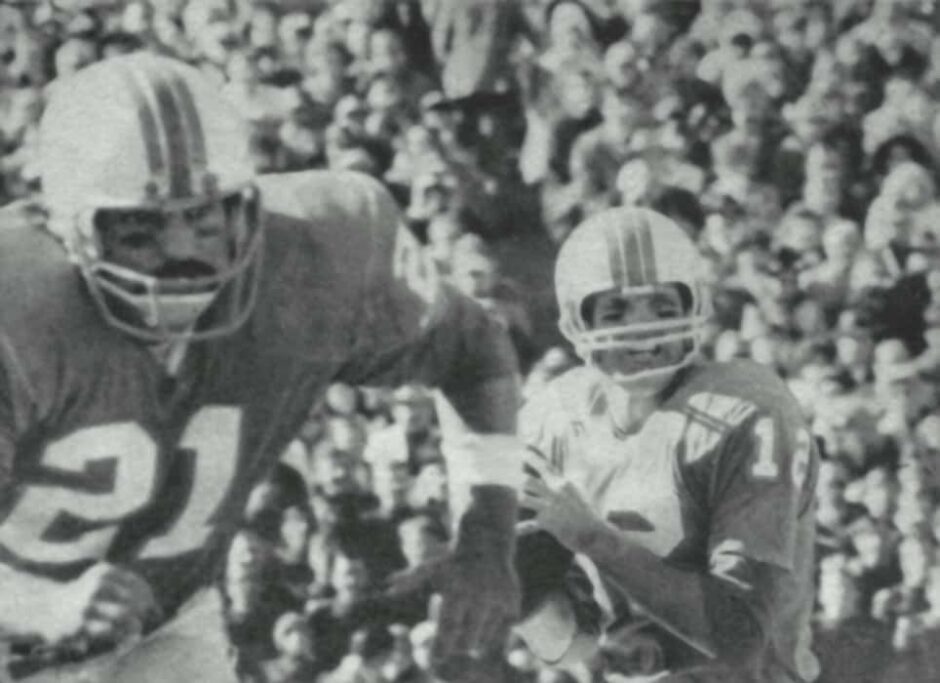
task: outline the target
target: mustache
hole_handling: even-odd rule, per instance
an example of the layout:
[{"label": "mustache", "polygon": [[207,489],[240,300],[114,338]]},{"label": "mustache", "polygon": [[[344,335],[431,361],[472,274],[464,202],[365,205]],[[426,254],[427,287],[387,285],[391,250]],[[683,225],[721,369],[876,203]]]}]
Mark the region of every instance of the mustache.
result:
[{"label": "mustache", "polygon": [[207,277],[211,277],[217,274],[216,269],[210,265],[202,261],[191,259],[177,261],[171,261],[164,264],[153,272],[152,275],[161,279],[195,279]]}]

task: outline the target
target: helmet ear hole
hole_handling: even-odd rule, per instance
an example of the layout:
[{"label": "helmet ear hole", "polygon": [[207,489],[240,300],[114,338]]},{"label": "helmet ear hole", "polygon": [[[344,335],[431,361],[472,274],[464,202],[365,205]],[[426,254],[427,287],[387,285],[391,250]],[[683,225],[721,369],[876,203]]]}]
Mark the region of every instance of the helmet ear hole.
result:
[{"label": "helmet ear hole", "polygon": [[693,307],[693,294],[691,288],[685,283],[679,282],[669,283],[677,288],[680,298],[680,300],[683,311],[687,314],[691,314]]},{"label": "helmet ear hole", "polygon": [[601,292],[596,292],[585,297],[580,306],[579,310],[579,314],[586,328],[590,329],[594,327],[594,316],[597,302]]}]

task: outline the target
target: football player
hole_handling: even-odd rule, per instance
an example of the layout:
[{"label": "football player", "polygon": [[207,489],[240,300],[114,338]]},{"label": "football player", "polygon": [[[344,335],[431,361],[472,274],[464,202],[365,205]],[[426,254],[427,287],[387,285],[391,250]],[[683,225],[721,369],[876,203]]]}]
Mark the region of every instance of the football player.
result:
[{"label": "football player", "polygon": [[[595,215],[578,227],[559,251],[555,274],[561,329],[585,363],[555,380],[525,406],[519,420],[531,453],[521,504],[534,515],[519,525],[521,533],[551,534],[562,546],[592,563],[614,615],[599,651],[610,681],[650,675],[668,681],[811,681],[818,673],[810,648],[809,622],[813,601],[814,492],[818,455],[796,402],[776,376],[751,361],[707,362],[698,356],[710,301],[696,248],[683,231],[667,217],[646,209],[614,208]],[[557,664],[591,655],[592,624],[576,617],[583,612],[561,585],[557,591],[543,587],[541,605],[527,609],[519,630],[543,659]]]},{"label": "football player", "polygon": [[27,681],[234,681],[212,581],[252,489],[292,439],[313,403],[329,383],[423,383],[441,388],[451,440],[445,449],[468,499],[444,585],[437,653],[442,665],[505,636],[519,606],[519,588],[512,564],[521,445],[515,441],[516,372],[509,340],[478,306],[435,282],[388,192],[367,176],[312,171],[281,176],[255,177],[247,132],[216,89],[189,66],[157,55],[135,54],[98,62],[58,84],[41,121],[42,214],[20,202],[0,212],[0,645],[0,671]]}]

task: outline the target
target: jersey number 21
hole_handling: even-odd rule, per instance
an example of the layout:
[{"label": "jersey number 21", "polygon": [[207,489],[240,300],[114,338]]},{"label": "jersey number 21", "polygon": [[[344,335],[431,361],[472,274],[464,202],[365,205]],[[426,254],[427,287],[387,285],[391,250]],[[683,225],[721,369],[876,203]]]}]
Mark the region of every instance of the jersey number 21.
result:
[{"label": "jersey number 21", "polygon": [[[40,463],[49,480],[48,484],[30,483],[0,525],[0,544],[21,559],[38,563],[61,564],[104,558],[123,520],[153,503],[157,494],[160,448],[153,438],[136,422],[119,422],[82,428],[50,444],[44,450]],[[195,456],[192,488],[181,513],[171,527],[145,544],[138,555],[143,558],[170,557],[198,548],[205,542],[213,515],[224,497],[235,474],[242,412],[239,408],[228,406],[205,406],[193,416],[184,431],[178,447],[193,451]],[[110,484],[105,491],[67,486],[57,480],[83,476],[89,481],[104,479]],[[64,518],[79,523],[81,531],[62,538],[54,529]],[[108,470],[108,477],[91,477],[95,468]]]}]

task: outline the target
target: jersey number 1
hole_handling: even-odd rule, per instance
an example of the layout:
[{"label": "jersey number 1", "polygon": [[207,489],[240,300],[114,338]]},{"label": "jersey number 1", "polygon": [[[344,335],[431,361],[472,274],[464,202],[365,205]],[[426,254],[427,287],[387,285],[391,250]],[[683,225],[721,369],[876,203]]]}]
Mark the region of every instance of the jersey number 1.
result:
[{"label": "jersey number 1", "polygon": [[[122,422],[83,428],[47,445],[40,461],[47,483],[36,483],[27,488],[0,525],[0,543],[16,556],[32,562],[58,564],[104,558],[123,520],[154,502],[158,482],[159,446],[137,422]],[[235,473],[241,421],[241,409],[228,406],[206,406],[194,415],[184,431],[178,448],[192,450],[196,454],[192,489],[181,514],[166,532],[149,540],[139,553],[142,558],[167,557],[198,548],[203,544],[210,530],[211,519],[227,491]]]},{"label": "jersey number 1", "polygon": [[[774,423],[772,418],[766,417],[757,421],[754,427],[754,433],[756,444],[756,457],[751,469],[751,473],[755,478],[765,480],[776,480],[780,474],[780,466],[777,460],[779,456],[776,448]],[[806,478],[811,452],[811,437],[807,430],[801,428],[796,433],[796,440],[791,467],[790,474],[793,485],[797,488],[802,488]]]}]

